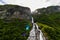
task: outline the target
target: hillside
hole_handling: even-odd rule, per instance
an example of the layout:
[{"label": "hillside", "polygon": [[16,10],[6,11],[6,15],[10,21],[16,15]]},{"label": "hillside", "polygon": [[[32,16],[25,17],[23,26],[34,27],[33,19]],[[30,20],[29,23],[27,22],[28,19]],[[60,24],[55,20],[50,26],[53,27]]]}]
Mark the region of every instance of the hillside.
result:
[{"label": "hillside", "polygon": [[[32,14],[31,13],[31,12],[30,8],[16,5],[12,5],[11,4],[7,5],[0,5],[0,40],[26,40],[28,38],[30,30],[31,30],[32,26],[31,19],[31,15],[35,18],[33,19],[38,22],[36,22],[39,26],[39,27],[42,31],[43,32],[46,39],[47,40],[60,40],[60,6],[52,6],[45,8],[43,8],[39,9],[41,8],[36,9],[33,13],[32,11]],[[28,24],[29,28],[27,31],[26,27]]]},{"label": "hillside", "polygon": [[46,8],[39,8],[35,10],[38,11],[38,12],[47,14],[47,13],[51,14],[49,13],[60,12],[60,6],[50,6]]},{"label": "hillside", "polygon": [[[31,30],[31,23],[29,19],[30,19],[30,16],[31,12],[30,8],[16,5],[12,5],[10,4],[8,5],[0,5],[0,40],[26,40],[28,38],[30,30]],[[29,28],[28,31],[26,28],[28,24]]]},{"label": "hillside", "polygon": [[[40,28],[43,32],[47,40],[60,40],[60,10],[54,10],[54,7],[52,6],[51,7],[48,7],[44,9],[45,10],[45,12],[42,10],[42,12],[41,12],[41,9],[37,10],[37,12],[35,14],[33,13],[33,16],[35,18],[35,21],[37,21],[38,25],[40,26]],[[56,9],[58,9],[59,7],[56,7]],[[53,12],[50,10],[51,9],[53,10]],[[48,12],[48,11],[50,11]],[[49,9],[49,10],[48,9]],[[47,10],[47,11],[46,10]],[[39,13],[40,13],[40,14]]]},{"label": "hillside", "polygon": [[29,19],[29,14],[30,16],[31,12],[30,8],[21,6],[9,4],[5,5],[0,5],[0,19],[10,19],[14,18],[25,19],[25,18]]}]

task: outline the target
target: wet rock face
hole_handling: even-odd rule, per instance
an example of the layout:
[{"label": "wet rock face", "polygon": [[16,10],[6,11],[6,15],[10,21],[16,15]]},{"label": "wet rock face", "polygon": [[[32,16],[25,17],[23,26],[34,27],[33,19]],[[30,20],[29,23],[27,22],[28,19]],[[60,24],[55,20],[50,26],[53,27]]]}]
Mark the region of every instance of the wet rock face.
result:
[{"label": "wet rock face", "polygon": [[[0,9],[1,10],[0,12],[0,19],[9,19],[14,18],[25,19],[29,19],[31,12],[30,8],[26,7],[24,7],[16,5],[3,5],[1,8]],[[3,11],[2,9],[2,7],[5,9]],[[6,10],[6,8],[7,8],[7,9]]]}]

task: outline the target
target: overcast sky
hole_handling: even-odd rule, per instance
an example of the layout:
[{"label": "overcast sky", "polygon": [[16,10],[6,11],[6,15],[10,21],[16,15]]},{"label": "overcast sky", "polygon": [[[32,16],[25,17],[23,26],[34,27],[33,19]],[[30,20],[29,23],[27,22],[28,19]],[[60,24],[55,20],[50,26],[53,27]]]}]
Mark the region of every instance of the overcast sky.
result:
[{"label": "overcast sky", "polygon": [[60,5],[60,0],[0,0],[0,4],[16,4],[22,6],[30,7],[32,11],[38,8],[47,7],[47,6],[56,5]]}]

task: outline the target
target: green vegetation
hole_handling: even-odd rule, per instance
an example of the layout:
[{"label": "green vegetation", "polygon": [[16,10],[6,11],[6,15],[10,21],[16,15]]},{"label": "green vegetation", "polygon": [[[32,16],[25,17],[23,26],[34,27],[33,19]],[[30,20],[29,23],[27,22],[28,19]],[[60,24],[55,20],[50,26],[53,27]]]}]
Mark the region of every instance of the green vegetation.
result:
[{"label": "green vegetation", "polygon": [[[31,24],[30,21],[26,20],[22,16],[23,20],[20,19],[11,19],[11,20],[9,20],[11,16],[13,16],[13,15],[15,11],[19,11],[20,13],[23,13],[19,15],[19,14],[17,16],[23,15],[22,14],[24,15],[26,13],[26,15],[24,16],[25,17],[26,15],[29,15],[30,12],[30,8],[27,7],[18,6],[18,5],[11,5],[10,3],[9,5],[0,5],[0,11],[3,11],[0,13],[0,18],[2,18],[2,19],[0,19],[0,40],[27,40],[27,38],[29,36],[29,32],[30,32],[32,26]],[[47,40],[60,40],[60,12],[59,12],[60,10],[58,8],[60,8],[60,6],[56,6],[55,8],[53,5],[52,7],[47,7],[47,8],[44,8],[40,10],[40,9],[37,10],[38,12],[35,14],[32,15],[34,17],[34,20],[36,20],[38,25],[40,26],[40,28],[43,31],[44,35],[46,37]],[[30,29],[29,30],[27,30],[25,28],[27,28],[24,26],[29,25],[30,26]],[[22,33],[25,33],[26,35],[25,36],[22,36]],[[39,13],[41,13],[40,15]],[[7,17],[9,17],[7,18]],[[4,19],[4,18],[6,18]],[[8,13],[8,14],[7,13]],[[16,14],[15,14],[16,15]],[[28,17],[28,16],[27,17]],[[20,18],[20,17],[19,17]],[[8,20],[7,20],[8,19]]]},{"label": "green vegetation", "polygon": [[[31,24],[28,18],[29,16],[28,12],[29,14],[30,12],[30,8],[17,5],[9,4],[5,4],[7,5],[0,5],[0,40],[27,40],[27,38],[29,35],[29,33],[31,29]],[[29,25],[30,27],[30,29],[28,30],[26,30],[26,25]]]},{"label": "green vegetation", "polygon": [[[31,30],[31,25],[29,21],[16,19],[8,20],[0,19],[0,40],[26,40],[29,35],[29,31]],[[30,25],[30,29],[28,30],[25,29],[26,24],[27,25]],[[25,31],[26,36],[22,36],[22,32],[23,34]]]},{"label": "green vegetation", "polygon": [[[46,14],[44,13],[39,15],[39,14],[33,16],[34,18],[37,22],[37,23],[40,27],[40,28],[43,32],[46,38],[46,39],[51,40],[60,40],[60,12],[54,12],[56,13],[52,13],[48,14],[50,13]],[[48,38],[47,39],[47,37],[48,37]]]}]

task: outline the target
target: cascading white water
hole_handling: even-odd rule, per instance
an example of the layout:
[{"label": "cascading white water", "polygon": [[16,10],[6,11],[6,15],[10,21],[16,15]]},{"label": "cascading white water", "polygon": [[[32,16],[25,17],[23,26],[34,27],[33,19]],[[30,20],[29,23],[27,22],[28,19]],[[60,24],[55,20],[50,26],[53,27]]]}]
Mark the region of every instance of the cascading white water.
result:
[{"label": "cascading white water", "polygon": [[44,38],[42,31],[39,29],[37,24],[35,23],[36,26],[38,31],[40,31],[40,40],[45,40],[45,36]]},{"label": "cascading white water", "polygon": [[33,27],[31,31],[30,30],[30,34],[27,40],[45,40],[45,36],[44,38],[42,31],[39,29],[37,24],[35,23],[34,22],[33,18],[32,16],[32,21]]}]

